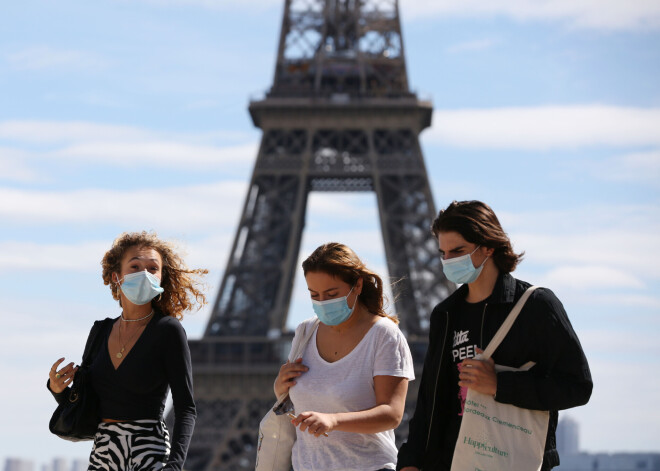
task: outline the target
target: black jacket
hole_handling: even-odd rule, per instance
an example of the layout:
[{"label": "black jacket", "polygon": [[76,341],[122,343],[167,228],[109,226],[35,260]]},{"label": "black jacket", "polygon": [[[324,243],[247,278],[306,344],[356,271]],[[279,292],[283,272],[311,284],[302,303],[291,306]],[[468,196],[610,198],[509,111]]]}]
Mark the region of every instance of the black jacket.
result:
[{"label": "black jacket", "polygon": [[[551,411],[542,470],[547,470],[559,464],[555,435],[559,410],[587,404],[593,386],[587,361],[580,344],[561,303],[549,289],[539,288],[533,292],[506,337],[492,356],[495,363],[517,368],[531,360],[537,364],[527,372],[501,372],[497,374],[496,401],[530,409]],[[445,387],[450,377],[452,339],[450,334],[452,319],[460,314],[457,310],[457,301],[466,296],[468,287],[464,285],[433,309],[430,322],[429,345],[424,364],[415,412],[410,422],[407,442],[402,445],[398,455],[397,469],[412,466],[428,471],[442,469],[439,446],[448,422],[452,402],[453,387]],[[481,337],[482,349],[486,346],[518,300],[531,284],[515,279],[509,274],[500,274],[492,293],[486,301]]]}]

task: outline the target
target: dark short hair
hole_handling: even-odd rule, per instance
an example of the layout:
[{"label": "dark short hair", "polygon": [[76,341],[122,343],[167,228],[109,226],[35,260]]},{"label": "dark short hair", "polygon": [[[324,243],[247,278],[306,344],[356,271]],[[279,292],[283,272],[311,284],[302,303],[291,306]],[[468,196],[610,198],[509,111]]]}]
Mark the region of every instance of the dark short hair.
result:
[{"label": "dark short hair", "polygon": [[510,239],[503,229],[493,210],[487,205],[480,201],[454,201],[445,209],[440,211],[432,225],[432,231],[436,239],[441,232],[457,232],[468,242],[494,249],[492,257],[495,264],[500,271],[506,273],[514,271],[518,263],[522,260],[524,253],[516,254],[513,249]]}]

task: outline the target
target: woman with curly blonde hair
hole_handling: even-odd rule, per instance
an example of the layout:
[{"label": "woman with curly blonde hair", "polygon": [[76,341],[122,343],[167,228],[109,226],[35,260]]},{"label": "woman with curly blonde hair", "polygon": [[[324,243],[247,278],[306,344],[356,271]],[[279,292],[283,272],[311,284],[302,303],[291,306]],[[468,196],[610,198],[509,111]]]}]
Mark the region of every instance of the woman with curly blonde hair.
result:
[{"label": "woman with curly blonde hair", "polygon": [[[104,256],[101,264],[104,284],[109,285],[113,298],[118,301],[122,311],[118,317],[94,322],[84,351],[89,351],[94,338],[101,338],[101,347],[96,350],[90,362],[89,372],[93,388],[99,399],[100,420],[90,458],[88,470],[127,469],[135,470],[182,470],[194,427],[196,412],[193,396],[191,360],[185,331],[180,323],[184,312],[207,303],[198,281],[199,277],[207,273],[205,269],[189,269],[170,243],[163,241],[153,232],[121,233]],[[68,390],[78,368],[71,363],[59,369],[62,358],[53,364],[49,376],[48,387],[60,404],[68,398]],[[168,389],[172,391],[175,419],[171,443],[163,418]]]}]

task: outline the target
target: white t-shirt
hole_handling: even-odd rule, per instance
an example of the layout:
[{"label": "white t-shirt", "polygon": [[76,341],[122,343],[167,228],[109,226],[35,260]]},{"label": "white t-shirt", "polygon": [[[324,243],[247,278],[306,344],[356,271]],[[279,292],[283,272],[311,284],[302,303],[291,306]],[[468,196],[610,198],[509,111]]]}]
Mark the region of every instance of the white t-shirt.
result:
[{"label": "white t-shirt", "polygon": [[[396,324],[384,316],[374,324],[359,343],[348,355],[333,363],[326,362],[319,354],[316,343],[316,329],[302,355],[303,363],[310,369],[295,380],[297,384],[290,389],[289,393],[296,412],[313,411],[324,413],[334,413],[366,410],[376,406],[373,376],[383,375],[415,379],[411,354],[406,340]],[[397,454],[393,429],[372,434],[332,431],[327,436],[316,437],[306,431],[302,432],[297,428],[297,439],[291,452],[294,471],[373,471],[385,468],[395,469]],[[296,335],[302,335],[304,325],[311,329],[315,317],[303,322],[296,330]]]}]

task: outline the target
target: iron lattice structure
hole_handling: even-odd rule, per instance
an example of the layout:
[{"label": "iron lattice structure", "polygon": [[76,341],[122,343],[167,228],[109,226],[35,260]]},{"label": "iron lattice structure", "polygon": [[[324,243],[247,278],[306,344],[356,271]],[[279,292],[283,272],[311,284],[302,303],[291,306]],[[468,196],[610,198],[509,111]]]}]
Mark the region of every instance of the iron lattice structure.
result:
[{"label": "iron lattice structure", "polygon": [[[304,223],[308,193],[312,191],[340,192],[371,191],[376,193],[389,275],[399,280],[400,295],[395,301],[395,308],[412,349],[416,365],[421,366],[426,347],[430,312],[435,304],[446,297],[454,287],[443,276],[436,243],[429,231],[435,211],[418,136],[431,122],[432,106],[409,91],[397,0],[286,0],[273,85],[263,100],[250,102],[249,110],[254,124],[264,131],[241,218],[218,295],[203,338],[191,343],[198,419],[186,466],[186,470],[238,470],[254,468],[258,423],[273,401],[272,383],[289,350],[292,337],[285,327]],[[414,406],[417,383],[411,383],[407,406]],[[405,424],[398,430],[407,432]]]}]

